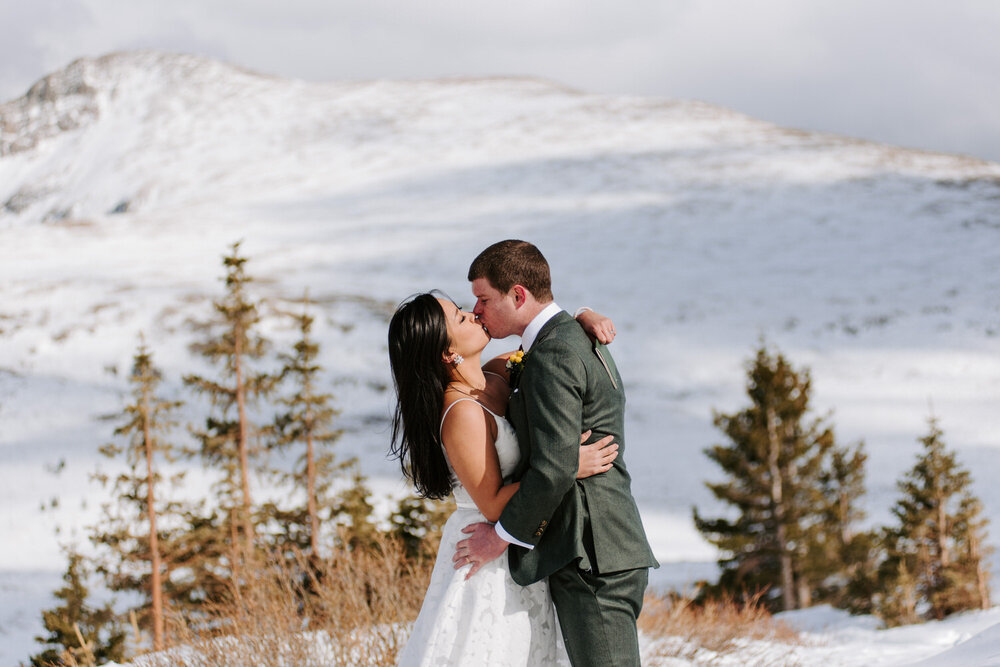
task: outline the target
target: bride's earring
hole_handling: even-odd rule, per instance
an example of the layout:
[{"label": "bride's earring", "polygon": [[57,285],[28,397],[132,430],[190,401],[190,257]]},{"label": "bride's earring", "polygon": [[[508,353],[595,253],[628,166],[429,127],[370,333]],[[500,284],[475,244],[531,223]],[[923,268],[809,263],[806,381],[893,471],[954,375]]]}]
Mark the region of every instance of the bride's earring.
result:
[{"label": "bride's earring", "polygon": [[464,362],[464,357],[456,353],[451,361],[451,363],[455,366],[457,366]]}]

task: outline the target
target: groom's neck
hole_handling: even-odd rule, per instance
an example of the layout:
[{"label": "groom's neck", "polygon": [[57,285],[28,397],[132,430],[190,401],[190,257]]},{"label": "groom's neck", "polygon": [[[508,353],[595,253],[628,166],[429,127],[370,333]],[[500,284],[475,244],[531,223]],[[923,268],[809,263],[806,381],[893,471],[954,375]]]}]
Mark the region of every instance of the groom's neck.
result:
[{"label": "groom's neck", "polygon": [[519,327],[518,335],[523,335],[523,332],[534,319],[539,314],[548,306],[553,303],[551,300],[544,303],[532,300],[531,302],[525,304],[522,308],[522,320]]}]

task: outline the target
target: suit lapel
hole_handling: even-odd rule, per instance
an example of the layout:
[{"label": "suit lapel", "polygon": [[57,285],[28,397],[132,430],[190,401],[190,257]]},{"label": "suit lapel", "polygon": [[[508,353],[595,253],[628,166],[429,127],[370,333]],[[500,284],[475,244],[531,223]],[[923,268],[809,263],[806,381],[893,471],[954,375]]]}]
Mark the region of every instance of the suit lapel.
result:
[{"label": "suit lapel", "polygon": [[512,378],[512,388],[508,404],[507,417],[514,428],[522,458],[515,475],[518,479],[529,461],[531,444],[528,432],[528,424],[526,402],[533,398],[520,389],[521,379],[531,362],[531,357],[541,342],[553,334],[560,324],[574,320],[564,311],[560,311],[543,325],[530,349],[524,357],[524,366],[520,369],[516,378]]}]

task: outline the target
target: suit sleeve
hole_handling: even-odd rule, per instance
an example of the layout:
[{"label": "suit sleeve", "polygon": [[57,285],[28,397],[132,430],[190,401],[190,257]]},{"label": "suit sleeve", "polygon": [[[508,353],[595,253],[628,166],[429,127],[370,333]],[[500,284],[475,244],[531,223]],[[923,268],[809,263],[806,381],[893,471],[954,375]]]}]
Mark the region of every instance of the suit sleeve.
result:
[{"label": "suit sleeve", "polygon": [[535,545],[539,542],[551,517],[567,493],[574,487],[579,465],[580,434],[582,430],[583,398],[586,385],[586,368],[575,352],[563,343],[549,340],[532,352],[521,379],[519,390],[525,392],[525,408],[530,446],[530,458],[526,471],[520,480],[520,488],[507,504],[498,521],[517,540]]}]

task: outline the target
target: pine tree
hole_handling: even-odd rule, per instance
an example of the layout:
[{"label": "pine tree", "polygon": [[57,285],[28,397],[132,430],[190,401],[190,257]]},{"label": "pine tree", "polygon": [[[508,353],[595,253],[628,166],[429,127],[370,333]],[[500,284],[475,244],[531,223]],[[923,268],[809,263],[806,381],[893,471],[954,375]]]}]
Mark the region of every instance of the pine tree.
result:
[{"label": "pine tree", "polygon": [[[159,470],[160,462],[173,462],[177,449],[164,437],[175,424],[171,415],[182,403],[159,398],[156,391],[162,377],[143,342],[134,357],[130,381],[132,385],[132,402],[124,407],[124,422],[114,431],[115,435],[126,440],[125,446],[110,444],[101,448],[101,454],[113,459],[123,459],[127,469],[113,478],[98,476],[101,481],[111,485],[117,499],[104,507],[104,519],[91,536],[92,541],[110,551],[110,560],[101,567],[112,590],[127,590],[141,592],[146,602],[139,608],[142,623],[151,625],[154,651],[165,648],[164,577],[166,569],[164,546],[169,553],[171,539],[175,537],[180,506],[176,503],[165,503],[157,499],[158,486],[163,481]],[[166,532],[162,529],[163,516],[175,519],[173,530]]]},{"label": "pine tree", "polygon": [[866,518],[858,500],[865,494],[865,464],[867,459],[862,442],[852,448],[831,447],[829,459],[820,476],[823,504],[819,513],[823,528],[815,534],[816,540],[810,546],[806,568],[807,575],[817,591],[814,601],[827,603],[859,613],[869,613],[875,572],[877,568],[876,553],[877,534],[873,531],[858,531],[857,526]]},{"label": "pine tree", "polygon": [[371,492],[356,460],[351,461],[351,482],[338,496],[335,510],[339,531],[339,542],[342,547],[350,549],[371,549],[377,544],[379,531],[372,519],[374,508],[370,500]]},{"label": "pine tree", "polygon": [[216,334],[191,346],[194,351],[220,367],[221,378],[213,379],[197,375],[185,376],[185,383],[207,396],[216,412],[207,418],[204,429],[196,430],[195,434],[201,444],[201,455],[207,466],[222,470],[223,476],[219,489],[225,514],[236,521],[229,531],[233,535],[243,535],[243,544],[232,544],[233,553],[251,549],[254,541],[253,504],[250,484],[251,462],[257,451],[252,441],[258,434],[251,423],[249,410],[253,402],[268,395],[275,384],[275,378],[267,373],[255,372],[251,366],[264,356],[270,343],[256,331],[260,320],[258,303],[250,299],[246,289],[251,280],[245,269],[247,259],[240,254],[240,242],[233,244],[231,253],[223,257],[226,291],[224,297],[213,303],[217,318],[209,324]]},{"label": "pine tree", "polygon": [[920,619],[917,610],[919,599],[916,582],[907,564],[908,558],[892,557],[882,563],[877,593],[873,607],[889,626],[917,623]]},{"label": "pine tree", "polygon": [[443,526],[455,508],[454,499],[440,500],[428,499],[413,495],[408,495],[399,501],[396,509],[389,517],[393,535],[402,541],[408,558],[412,560],[423,560],[432,559],[436,556]]},{"label": "pine tree", "polygon": [[[817,564],[818,555],[829,552],[821,546],[828,527],[823,521],[832,513],[850,524],[858,514],[852,506],[835,510],[824,491],[823,479],[830,476],[830,458],[837,449],[833,431],[819,419],[804,423],[809,407],[811,381],[808,371],[796,371],[781,354],[770,354],[762,344],[748,370],[747,392],[751,406],[733,415],[715,413],[714,423],[731,440],[729,445],[715,445],[704,452],[728,474],[725,482],[707,484],[715,497],[736,508],[737,518],[704,519],[694,510],[695,526],[724,554],[719,563],[723,573],[713,590],[739,594],[768,590],[772,607],[785,610],[809,606],[821,588],[820,573],[827,565]],[[846,536],[846,526],[833,526],[834,531]],[[852,474],[844,470],[844,482],[854,483]],[[832,545],[842,537],[833,537]]]},{"label": "pine tree", "polygon": [[[371,501],[372,492],[356,458],[352,458],[336,466],[343,472],[346,479],[342,489],[329,500],[329,520],[333,524],[334,540],[332,547],[351,550],[358,549],[370,549],[378,546],[381,530],[373,520],[374,507]],[[283,528],[283,534],[277,536],[278,547],[290,546],[304,551],[308,545],[307,524],[302,520],[308,516],[300,509],[286,511],[270,506],[267,510],[272,521]]]},{"label": "pine tree", "polygon": [[166,573],[164,578],[168,583],[169,599],[188,624],[201,618],[206,604],[210,605],[223,599],[232,585],[240,555],[240,546],[238,540],[232,540],[232,534],[238,525],[232,516],[236,510],[209,509],[203,503],[197,506],[185,508],[182,517],[183,529],[178,531],[171,541]]},{"label": "pine tree", "polygon": [[42,612],[43,625],[48,634],[35,639],[40,643],[52,646],[31,658],[32,667],[56,665],[93,665],[120,661],[124,656],[126,634],[118,621],[110,603],[100,608],[93,608],[88,603],[89,591],[85,583],[88,574],[82,555],[70,551],[67,569],[63,577],[66,585],[54,592],[55,597],[63,602],[60,606]]},{"label": "pine tree", "polygon": [[920,439],[923,449],[914,466],[898,484],[902,496],[892,510],[899,523],[897,527],[886,529],[884,540],[887,556],[882,565],[882,597],[878,610],[889,624],[913,622],[918,606],[926,608],[925,618],[940,619],[957,611],[989,608],[988,575],[984,564],[986,523],[979,500],[972,495],[970,474],[959,466],[955,454],[947,451],[937,421],[933,417],[929,421],[929,433]]},{"label": "pine tree", "polygon": [[318,390],[318,377],[323,370],[316,361],[320,348],[311,335],[314,318],[308,314],[309,298],[305,298],[303,312],[296,316],[300,337],[293,347],[293,353],[280,355],[283,365],[280,377],[294,383],[294,394],[279,401],[287,409],[276,418],[274,448],[285,449],[299,444],[303,449],[294,469],[285,479],[296,489],[305,489],[306,507],[287,511],[268,505],[267,512],[283,530],[282,540],[318,556],[321,552],[320,536],[322,523],[331,519],[335,509],[335,499],[330,497],[330,489],[335,477],[354,461],[338,465],[330,447],[340,436],[342,432],[332,428],[332,420],[338,413],[330,404],[333,395]]}]

